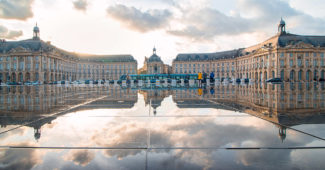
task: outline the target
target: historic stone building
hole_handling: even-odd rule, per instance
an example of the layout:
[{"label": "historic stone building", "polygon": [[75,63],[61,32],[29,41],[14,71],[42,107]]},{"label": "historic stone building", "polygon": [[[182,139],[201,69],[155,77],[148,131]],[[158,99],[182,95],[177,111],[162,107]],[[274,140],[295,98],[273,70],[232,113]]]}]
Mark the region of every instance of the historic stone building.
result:
[{"label": "historic stone building", "polygon": [[38,81],[47,82],[63,80],[67,80],[71,81],[81,79],[97,80],[100,79],[119,79],[120,76],[124,74],[136,74],[137,68],[137,61],[130,55],[81,55],[65,51],[54,46],[49,42],[45,42],[40,39],[40,31],[37,25],[33,28],[33,38],[31,39],[19,41],[8,41],[2,40],[0,43],[0,79],[4,82],[13,82]]},{"label": "historic stone building", "polygon": [[182,73],[215,72],[216,78],[248,78],[257,81],[262,81],[271,78],[279,77],[286,81],[307,81],[324,79],[325,67],[324,63],[325,41],[325,36],[306,36],[287,33],[285,27],[285,23],[282,18],[278,26],[278,32],[276,35],[261,43],[251,47],[222,52],[210,53],[179,54],[173,61],[172,70],[175,73]]},{"label": "historic stone building", "polygon": [[156,54],[156,49],[154,46],[153,51],[153,53],[149,58],[145,57],[144,65],[143,67],[139,69],[138,74],[166,74],[171,73],[171,67],[166,64],[164,64],[160,57]]}]

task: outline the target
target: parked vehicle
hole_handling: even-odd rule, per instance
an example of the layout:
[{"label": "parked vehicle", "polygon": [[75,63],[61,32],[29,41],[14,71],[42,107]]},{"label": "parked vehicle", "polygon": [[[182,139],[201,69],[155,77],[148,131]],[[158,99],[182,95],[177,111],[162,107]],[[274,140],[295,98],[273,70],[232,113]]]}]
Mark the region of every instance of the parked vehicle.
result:
[{"label": "parked vehicle", "polygon": [[267,82],[282,82],[282,79],[280,78],[271,78],[267,80],[265,81]]},{"label": "parked vehicle", "polygon": [[20,85],[16,82],[8,82],[5,84],[10,85]]},{"label": "parked vehicle", "polygon": [[32,82],[28,81],[27,81],[23,83],[25,84],[23,85],[32,85]]},{"label": "parked vehicle", "polygon": [[32,85],[38,85],[43,84],[39,81],[34,81],[33,80]]}]

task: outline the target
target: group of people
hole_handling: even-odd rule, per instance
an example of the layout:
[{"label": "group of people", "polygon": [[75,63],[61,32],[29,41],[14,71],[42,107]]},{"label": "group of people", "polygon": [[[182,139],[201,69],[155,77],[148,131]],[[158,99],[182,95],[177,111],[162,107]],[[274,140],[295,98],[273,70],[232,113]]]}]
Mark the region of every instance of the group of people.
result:
[{"label": "group of people", "polygon": [[[207,73],[203,72],[204,73],[200,72],[198,74],[198,80],[200,88],[202,85],[202,83],[206,83],[206,80],[208,76]],[[213,78],[215,77],[214,72],[211,72],[209,76],[210,82],[214,82],[215,79]]]}]

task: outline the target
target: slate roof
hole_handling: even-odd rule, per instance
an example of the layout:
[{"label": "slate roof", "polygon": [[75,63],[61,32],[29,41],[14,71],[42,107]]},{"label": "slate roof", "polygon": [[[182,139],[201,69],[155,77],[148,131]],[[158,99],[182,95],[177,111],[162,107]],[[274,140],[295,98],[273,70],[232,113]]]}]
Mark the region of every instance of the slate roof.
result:
[{"label": "slate roof", "polygon": [[213,53],[188,53],[178,54],[175,60],[173,61],[203,61],[212,60],[227,59],[237,57],[241,54],[242,49],[237,49],[235,50],[225,51]]},{"label": "slate roof", "polygon": [[325,47],[325,36],[310,36],[298,35],[286,33],[287,34],[282,34],[279,36],[278,37],[278,44],[280,47],[284,47],[287,45],[294,45],[298,43],[303,42],[309,44],[311,44],[316,47]]},{"label": "slate roof", "polygon": [[149,57],[148,62],[162,62],[161,58],[157,55],[155,54],[153,54],[153,55]]},{"label": "slate roof", "polygon": [[18,48],[16,47],[21,47],[27,50],[34,52],[40,51],[47,52],[51,51],[55,49],[60,53],[66,56],[73,57],[82,61],[99,62],[136,62],[136,61],[132,55],[127,55],[129,54],[123,55],[82,55],[75,53],[70,52],[60,49],[49,43],[40,40],[26,39],[28,40],[16,41],[12,41],[0,42],[0,53],[6,53],[13,49]]}]

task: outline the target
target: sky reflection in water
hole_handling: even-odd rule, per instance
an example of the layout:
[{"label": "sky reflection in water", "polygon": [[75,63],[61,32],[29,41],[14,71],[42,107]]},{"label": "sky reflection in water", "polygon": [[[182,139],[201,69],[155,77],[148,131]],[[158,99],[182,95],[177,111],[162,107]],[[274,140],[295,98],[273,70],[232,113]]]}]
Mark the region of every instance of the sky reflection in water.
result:
[{"label": "sky reflection in water", "polygon": [[122,88],[118,86],[64,86],[2,87],[0,101],[1,125],[0,144],[3,148],[0,152],[0,169],[161,169],[231,169],[235,168],[246,169],[271,169],[275,165],[281,168],[321,169],[325,164],[321,159],[325,154],[325,149],[314,149],[309,147],[324,147],[325,128],[324,105],[325,89],[323,84],[305,83],[287,83],[274,85],[270,84],[252,84],[248,85],[226,84],[200,89],[193,87],[178,87],[172,88],[166,87]]}]

